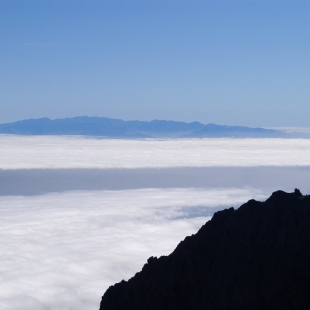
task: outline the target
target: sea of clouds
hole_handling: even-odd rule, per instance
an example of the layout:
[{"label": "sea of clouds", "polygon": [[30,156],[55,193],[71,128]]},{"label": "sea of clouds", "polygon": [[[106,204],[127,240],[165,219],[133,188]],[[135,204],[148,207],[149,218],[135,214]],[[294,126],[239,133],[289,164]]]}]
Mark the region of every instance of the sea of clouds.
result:
[{"label": "sea of clouds", "polygon": [[20,310],[67,309],[99,309],[99,303],[102,295],[109,285],[131,277],[138,272],[149,257],[169,254],[185,236],[195,233],[210,217],[214,211],[229,206],[237,206],[253,197],[259,199],[265,196],[259,191],[244,189],[210,190],[193,189],[142,189],[138,190],[73,192],[26,197],[0,197],[1,223],[0,239],[1,243],[0,288],[0,308]]},{"label": "sea of clouds", "polygon": [[148,257],[170,254],[184,237],[195,233],[218,210],[232,206],[237,207],[252,198],[263,200],[270,195],[272,190],[280,188],[291,190],[300,185],[307,194],[309,181],[310,149],[310,140],[254,139],[130,140],[95,139],[78,137],[26,137],[2,135],[0,141],[2,146],[0,150],[0,235],[1,245],[0,260],[0,309],[19,310],[34,310],[99,309],[100,298],[109,285],[131,277],[142,268]]},{"label": "sea of clouds", "polygon": [[139,140],[97,139],[65,136],[61,137],[57,136],[22,136],[0,135],[0,169],[59,168],[140,168],[155,167],[159,168],[170,167],[243,166],[277,166],[310,165],[310,139],[230,139],[226,138],[218,139],[199,139]]}]

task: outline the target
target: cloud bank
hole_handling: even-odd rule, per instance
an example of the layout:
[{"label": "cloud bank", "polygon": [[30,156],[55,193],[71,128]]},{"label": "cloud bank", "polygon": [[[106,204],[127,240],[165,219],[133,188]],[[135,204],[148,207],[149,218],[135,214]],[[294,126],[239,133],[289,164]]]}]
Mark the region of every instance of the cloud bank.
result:
[{"label": "cloud bank", "polygon": [[[98,309],[101,296],[108,286],[123,279],[127,279],[140,269],[149,256],[169,254],[185,236],[196,232],[215,211],[225,207],[238,206],[251,198],[262,199],[270,195],[271,188],[298,186],[308,186],[308,172],[310,164],[310,140],[252,139],[127,140],[121,140],[50,136],[38,137],[0,135],[0,216],[1,220],[0,309],[17,310],[37,310]],[[38,196],[2,196],[7,195],[32,195],[46,193]],[[47,192],[68,190],[72,192],[52,193]]]},{"label": "cloud bank", "polygon": [[239,166],[245,167],[256,166],[299,166],[310,165],[310,140],[304,139],[203,139],[161,140],[141,140],[101,139],[74,137],[46,136],[42,137],[34,136],[20,136],[0,135],[1,148],[0,153],[1,162],[0,169],[23,169],[40,168],[44,169],[63,168],[152,168],[184,167]]},{"label": "cloud bank", "polygon": [[128,279],[143,266],[149,256],[169,254],[185,236],[196,232],[210,217],[213,212],[227,206],[237,206],[251,198],[262,199],[270,194],[249,188],[241,189],[230,188],[223,190],[181,189],[148,189],[113,191],[81,191],[26,197],[0,197],[1,228],[0,232],[1,246],[0,283],[0,308],[11,310],[44,310],[48,309],[59,310],[69,309],[82,310],[86,309],[93,310],[98,309],[101,296],[108,286],[124,278]]}]

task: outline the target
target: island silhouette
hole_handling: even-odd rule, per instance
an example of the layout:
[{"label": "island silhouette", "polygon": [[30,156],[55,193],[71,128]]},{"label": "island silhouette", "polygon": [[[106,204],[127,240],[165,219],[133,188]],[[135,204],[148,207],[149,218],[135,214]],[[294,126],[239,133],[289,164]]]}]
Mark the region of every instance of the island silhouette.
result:
[{"label": "island silhouette", "polygon": [[119,119],[114,119],[103,117],[94,117],[80,116],[78,117],[50,120],[49,118],[44,118],[23,120],[11,123],[0,124],[0,133],[5,134],[30,135],[74,135],[97,136],[112,138],[201,138],[208,137],[219,138],[223,137],[242,138],[284,138],[289,137],[287,132],[279,130],[238,126],[231,126],[212,124],[204,124],[197,122],[190,123],[167,120],[139,121],[126,121]]}]

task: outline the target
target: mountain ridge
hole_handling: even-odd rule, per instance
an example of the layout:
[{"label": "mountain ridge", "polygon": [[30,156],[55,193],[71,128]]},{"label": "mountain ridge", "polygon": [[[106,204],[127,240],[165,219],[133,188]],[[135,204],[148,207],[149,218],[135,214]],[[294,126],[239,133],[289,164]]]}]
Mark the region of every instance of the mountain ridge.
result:
[{"label": "mountain ridge", "polygon": [[255,137],[255,138],[288,137],[284,131],[278,130],[240,126],[232,126],[212,124],[203,124],[199,122],[193,122],[189,123],[176,121],[166,120],[138,121],[126,121],[119,119],[114,119],[103,117],[97,117],[79,116],[77,117],[52,120],[48,118],[30,119],[9,123],[0,124],[0,133],[5,134],[30,135],[73,135],[100,136],[110,138],[185,138],[224,137],[248,138]]},{"label": "mountain ridge", "polygon": [[199,310],[208,309],[235,310],[245,309],[249,310],[272,309],[288,310],[293,309],[310,309],[310,303],[310,197],[302,195],[296,188],[292,194],[281,191],[274,192],[265,202],[250,200],[237,209],[231,208],[215,213],[211,220],[201,227],[197,233],[184,239],[169,256],[151,257],[139,272],[132,278],[109,287],[103,295],[99,310]]}]

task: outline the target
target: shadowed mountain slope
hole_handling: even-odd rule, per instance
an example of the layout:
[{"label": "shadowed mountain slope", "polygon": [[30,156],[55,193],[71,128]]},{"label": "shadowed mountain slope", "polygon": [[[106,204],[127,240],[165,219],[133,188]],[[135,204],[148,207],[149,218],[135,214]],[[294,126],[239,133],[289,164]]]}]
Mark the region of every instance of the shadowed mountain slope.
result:
[{"label": "shadowed mountain slope", "polygon": [[286,133],[282,131],[257,128],[215,125],[214,124],[204,125],[198,122],[189,123],[172,121],[158,120],[154,120],[150,122],[142,121],[125,121],[118,119],[113,119],[102,117],[90,117],[82,116],[79,117],[51,120],[47,118],[24,120],[12,123],[0,124],[0,133],[7,134],[32,135],[77,135],[98,136],[114,138],[166,138],[195,137],[199,138],[208,137],[285,137]]},{"label": "shadowed mountain slope", "polygon": [[310,197],[302,195],[298,189],[293,193],[286,193],[282,191],[275,192],[264,202],[251,200],[236,210],[232,208],[215,213],[212,219],[208,222],[194,235],[185,238],[169,256],[164,256],[159,258],[151,257],[141,271],[128,281],[123,281],[111,287],[105,292],[99,310],[186,310],[227,309],[231,310],[250,309],[256,310],[267,309],[310,309]]}]

